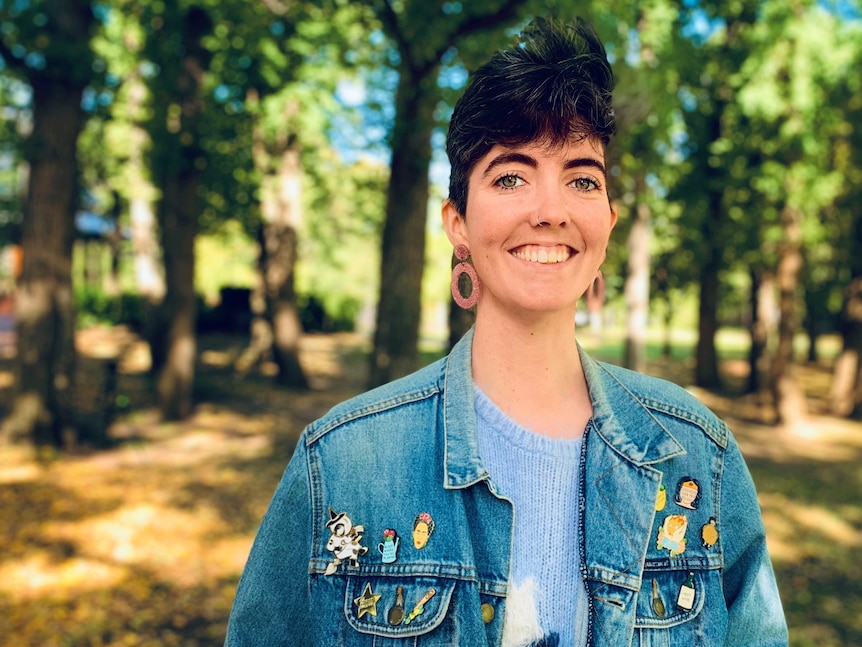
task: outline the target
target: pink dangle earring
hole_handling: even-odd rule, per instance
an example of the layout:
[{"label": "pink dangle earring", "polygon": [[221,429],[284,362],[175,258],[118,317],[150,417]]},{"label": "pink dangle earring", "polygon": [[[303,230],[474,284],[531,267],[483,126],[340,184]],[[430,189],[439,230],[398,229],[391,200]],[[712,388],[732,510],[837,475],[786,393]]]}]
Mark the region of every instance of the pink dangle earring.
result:
[{"label": "pink dangle earring", "polygon": [[[468,309],[474,306],[477,302],[479,298],[481,287],[480,281],[474,267],[466,261],[470,254],[468,247],[462,243],[455,246],[454,253],[456,257],[460,262],[453,268],[451,283],[451,292],[454,300],[462,309]],[[469,275],[471,286],[471,291],[466,297],[461,294],[459,283],[460,279],[463,274]]]}]

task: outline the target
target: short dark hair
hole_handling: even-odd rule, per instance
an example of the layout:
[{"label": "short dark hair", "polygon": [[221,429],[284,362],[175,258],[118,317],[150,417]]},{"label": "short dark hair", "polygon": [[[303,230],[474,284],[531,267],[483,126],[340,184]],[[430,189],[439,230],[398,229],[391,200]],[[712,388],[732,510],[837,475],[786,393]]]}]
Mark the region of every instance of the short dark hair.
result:
[{"label": "short dark hair", "polygon": [[512,47],[498,52],[473,74],[466,90],[456,104],[448,129],[447,154],[451,165],[449,199],[462,216],[466,214],[469,175],[476,163],[495,145],[515,146],[540,140],[551,146],[563,144],[571,138],[595,138],[607,145],[616,128],[612,104],[613,74],[603,45],[595,31],[580,18],[566,26],[549,19],[537,18],[528,25]]}]

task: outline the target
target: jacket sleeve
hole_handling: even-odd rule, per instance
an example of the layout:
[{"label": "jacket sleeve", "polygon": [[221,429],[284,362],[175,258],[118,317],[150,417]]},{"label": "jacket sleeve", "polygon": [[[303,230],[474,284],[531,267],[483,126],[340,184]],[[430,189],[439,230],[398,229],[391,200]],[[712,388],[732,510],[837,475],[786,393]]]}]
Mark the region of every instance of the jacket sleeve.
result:
[{"label": "jacket sleeve", "polygon": [[788,644],[788,632],[771,561],[767,549],[761,513],[753,482],[735,439],[731,436],[725,459],[724,477],[722,482],[720,531],[725,560],[723,578],[724,593],[728,612],[728,630],[726,646],[784,646]]},{"label": "jacket sleeve", "polygon": [[309,483],[304,438],[301,437],[261,524],[240,580],[229,619],[225,647],[267,646],[299,646],[313,643],[305,634],[309,624],[302,619],[309,619],[309,580],[308,573],[311,535]]}]

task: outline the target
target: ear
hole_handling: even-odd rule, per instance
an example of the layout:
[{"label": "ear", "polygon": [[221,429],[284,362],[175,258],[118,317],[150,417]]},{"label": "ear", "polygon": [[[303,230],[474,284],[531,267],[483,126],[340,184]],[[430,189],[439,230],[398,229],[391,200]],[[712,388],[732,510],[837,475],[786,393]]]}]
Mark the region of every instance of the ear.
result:
[{"label": "ear", "polygon": [[447,198],[442,205],[442,223],[448,238],[453,247],[459,244],[467,244],[467,239],[466,224],[465,219],[458,211],[452,202]]},{"label": "ear", "polygon": [[611,203],[611,215],[610,232],[614,229],[618,219],[618,212],[617,208],[615,204]]}]

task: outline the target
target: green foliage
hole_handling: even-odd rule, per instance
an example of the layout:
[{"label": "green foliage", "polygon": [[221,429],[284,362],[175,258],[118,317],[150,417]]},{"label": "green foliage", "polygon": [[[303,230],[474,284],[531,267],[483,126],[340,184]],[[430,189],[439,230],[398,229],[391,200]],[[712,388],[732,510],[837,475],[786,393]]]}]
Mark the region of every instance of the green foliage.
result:
[{"label": "green foliage", "polygon": [[123,325],[137,331],[143,330],[146,320],[146,304],[142,296],[132,293],[123,293],[118,296],[108,296],[103,289],[83,286],[75,288],[75,303],[77,323],[77,328],[85,328],[95,325],[103,325],[114,326]]}]

